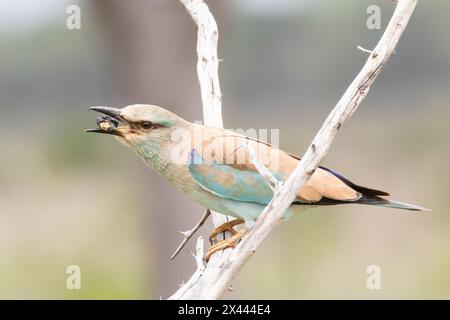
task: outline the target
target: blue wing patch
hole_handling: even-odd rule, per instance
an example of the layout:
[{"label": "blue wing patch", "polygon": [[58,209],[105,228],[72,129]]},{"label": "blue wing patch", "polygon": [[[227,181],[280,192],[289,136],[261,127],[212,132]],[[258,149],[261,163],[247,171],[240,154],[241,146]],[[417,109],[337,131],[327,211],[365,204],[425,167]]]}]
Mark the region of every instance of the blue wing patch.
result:
[{"label": "blue wing patch", "polygon": [[193,148],[189,155],[188,163],[189,171],[199,186],[205,190],[215,195],[223,198],[246,202],[251,202],[266,205],[271,201],[273,194],[268,182],[258,172],[254,171],[237,169],[231,165],[219,163],[215,161],[209,162],[202,158],[200,154]]}]

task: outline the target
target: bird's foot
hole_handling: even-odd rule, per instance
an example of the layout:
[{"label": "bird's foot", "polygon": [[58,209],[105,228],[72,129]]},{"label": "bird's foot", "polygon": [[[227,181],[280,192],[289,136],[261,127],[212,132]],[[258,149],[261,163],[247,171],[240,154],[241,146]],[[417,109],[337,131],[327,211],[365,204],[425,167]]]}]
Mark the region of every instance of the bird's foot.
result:
[{"label": "bird's foot", "polygon": [[[223,240],[211,246],[210,248],[204,257],[204,261],[208,262],[210,258],[215,252],[223,250],[231,247],[234,248],[238,243],[247,230],[246,228],[236,231],[230,226],[231,230],[229,231],[233,230],[234,232],[233,236],[228,239]],[[237,220],[235,220],[228,222],[230,223]],[[221,227],[220,225],[219,227],[215,229],[217,229]],[[234,225],[239,224],[238,222]]]},{"label": "bird's foot", "polygon": [[232,228],[235,226],[246,222],[242,219],[234,219],[236,220],[229,221],[222,224],[214,229],[213,230],[210,235],[209,239],[212,246],[218,242],[216,238],[218,234],[222,233],[223,232],[228,231],[234,235],[238,232]]}]

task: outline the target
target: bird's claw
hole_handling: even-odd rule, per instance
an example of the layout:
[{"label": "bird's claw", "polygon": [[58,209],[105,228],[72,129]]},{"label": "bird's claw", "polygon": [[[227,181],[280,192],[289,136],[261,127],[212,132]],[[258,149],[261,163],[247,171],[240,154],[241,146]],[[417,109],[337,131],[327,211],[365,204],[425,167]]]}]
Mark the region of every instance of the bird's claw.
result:
[{"label": "bird's claw", "polygon": [[[234,248],[247,230],[245,228],[238,231],[234,230],[234,226],[245,223],[244,219],[234,219],[236,220],[229,221],[219,226],[212,231],[209,239],[212,245],[206,254],[204,258],[205,261],[208,262],[210,258],[215,252],[223,250],[230,247]],[[221,233],[227,231],[229,231],[233,236],[228,239],[226,239],[219,242],[217,241],[216,236]]]},{"label": "bird's claw", "polygon": [[211,245],[217,244],[217,238],[216,240],[217,235],[223,232],[228,231],[234,235],[238,232],[232,228],[235,226],[246,222],[242,219],[234,219],[236,220],[228,221],[215,228],[211,233],[209,238]]},{"label": "bird's claw", "polygon": [[228,239],[223,240],[211,246],[210,248],[204,257],[204,261],[208,262],[210,258],[215,252],[227,249],[228,248],[235,248],[238,243],[247,230],[247,229],[244,228],[236,232],[236,230],[234,235]]}]

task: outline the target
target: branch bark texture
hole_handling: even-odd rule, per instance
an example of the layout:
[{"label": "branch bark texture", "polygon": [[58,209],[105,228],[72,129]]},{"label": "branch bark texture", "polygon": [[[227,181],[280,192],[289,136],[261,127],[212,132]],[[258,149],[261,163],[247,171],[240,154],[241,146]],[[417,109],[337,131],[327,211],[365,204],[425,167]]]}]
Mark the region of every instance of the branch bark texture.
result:
[{"label": "branch bark texture", "polygon": [[[203,112],[204,125],[212,127],[223,128],[222,111],[222,95],[220,85],[218,72],[219,66],[219,61],[217,53],[217,47],[219,35],[217,24],[206,3],[202,0],[180,0],[197,26],[197,53],[198,57],[197,66],[197,73],[200,86]],[[216,227],[231,219],[233,219],[218,213],[212,212],[213,223]]]}]

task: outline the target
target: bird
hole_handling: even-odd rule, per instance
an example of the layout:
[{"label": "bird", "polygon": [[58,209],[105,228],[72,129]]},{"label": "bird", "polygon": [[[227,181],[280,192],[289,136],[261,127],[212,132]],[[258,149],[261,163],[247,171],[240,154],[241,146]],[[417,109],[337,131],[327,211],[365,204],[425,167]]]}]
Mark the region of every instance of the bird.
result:
[{"label": "bird", "polygon": [[[272,199],[273,191],[269,182],[257,169],[255,161],[267,168],[274,178],[281,182],[287,179],[300,160],[298,156],[284,151],[268,143],[243,135],[231,130],[206,126],[188,121],[162,107],[146,104],[134,104],[121,108],[97,106],[88,109],[101,113],[102,117],[97,120],[98,128],[85,130],[91,132],[112,135],[122,143],[129,147],[152,169],[174,187],[202,206],[213,211],[236,218],[213,230],[209,239],[213,240],[219,233],[228,230],[234,235],[230,238],[213,244],[206,255],[206,261],[213,253],[228,247],[234,247],[259,216]],[[429,209],[416,205],[387,199],[389,193],[355,184],[336,171],[320,165],[300,190],[290,206],[283,215],[283,220],[287,220],[294,214],[313,207],[347,204],[360,204],[416,211],[428,211]],[[244,223],[246,227],[238,231],[232,227]]]}]

